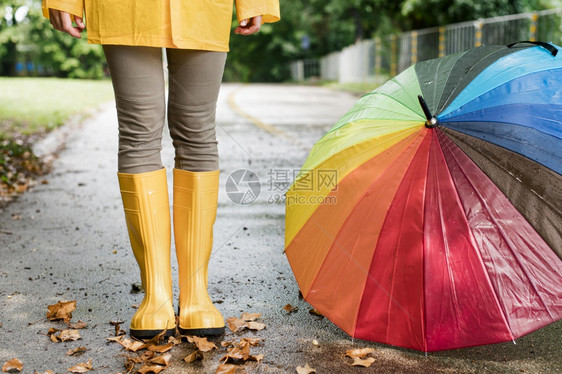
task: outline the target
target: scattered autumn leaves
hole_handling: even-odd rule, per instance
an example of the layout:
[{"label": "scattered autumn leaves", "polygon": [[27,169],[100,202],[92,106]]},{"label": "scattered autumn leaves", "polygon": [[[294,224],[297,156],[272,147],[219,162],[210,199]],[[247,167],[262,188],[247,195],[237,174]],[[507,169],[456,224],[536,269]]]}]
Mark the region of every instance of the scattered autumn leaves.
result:
[{"label": "scattered autumn leaves", "polygon": [[[357,349],[346,350],[346,356],[354,360],[351,362],[347,362],[349,366],[370,367],[376,360],[372,357],[366,357],[376,352],[374,348],[359,348]],[[297,374],[305,374],[316,373],[316,370],[310,366],[307,362],[305,366],[297,366],[296,370]]]},{"label": "scattered autumn leaves", "polygon": [[[375,358],[371,357],[367,357],[376,351],[372,348],[361,348],[359,349],[352,349],[346,351],[346,356],[354,360],[351,362],[346,362],[351,366],[369,367],[375,362]],[[315,369],[311,367],[307,362],[305,366],[297,366],[296,370],[297,374],[305,374],[316,373]],[[293,306],[290,304],[286,304],[283,308],[289,315],[298,311],[298,307]],[[323,316],[317,309],[313,308],[309,310],[309,314],[323,318]],[[319,345],[318,341],[315,339],[311,341],[313,345],[317,346]]]},{"label": "scattered autumn leaves", "polygon": [[[124,365],[128,373],[159,373],[169,367],[172,356],[169,352],[173,347],[181,343],[182,338],[193,345],[193,350],[182,359],[187,363],[191,364],[204,359],[206,353],[219,349],[216,344],[205,338],[194,336],[182,336],[181,338],[169,337],[166,344],[163,332],[149,341],[140,341],[127,338],[120,328],[122,321],[110,322],[115,328],[115,336],[107,338],[108,341],[120,344],[127,352]],[[248,361],[260,362],[265,355],[261,354],[254,355],[250,351],[251,347],[258,346],[263,339],[255,337],[245,337],[237,341],[224,341],[220,344],[222,348],[226,349],[226,353],[221,358],[216,373],[237,373],[243,364]],[[240,318],[232,317],[226,320],[229,327],[233,334],[246,329],[258,331],[264,329],[266,325],[258,321],[261,315],[257,313],[244,313]]]},{"label": "scattered autumn leaves", "polygon": [[81,336],[79,330],[87,327],[86,322],[80,321],[75,323],[71,323],[72,313],[76,308],[76,301],[60,301],[57,303],[52,305],[48,305],[48,310],[46,317],[51,321],[62,321],[67,324],[68,328],[62,330],[54,328],[50,328],[47,333],[47,334],[53,342],[60,342],[75,341],[81,339]]},{"label": "scattered autumn leaves", "polygon": [[[82,321],[71,323],[72,314],[76,309],[76,301],[59,301],[58,303],[47,306],[46,318],[50,321],[55,322],[60,321],[67,324],[68,329],[62,329],[50,328],[45,335],[49,337],[51,341],[56,343],[61,342],[75,341],[81,339],[79,330],[87,327],[86,323]],[[23,369],[23,364],[17,357],[6,362],[2,368],[2,372],[19,372]],[[93,369],[91,358],[86,362],[80,363],[69,368],[67,371],[73,373],[85,373]],[[66,355],[71,356],[79,356],[88,350],[84,347],[79,347],[67,351]],[[50,374],[55,372],[48,370],[41,374]]]},{"label": "scattered autumn leaves", "polygon": [[[152,339],[144,341],[127,338],[125,331],[120,328],[124,321],[110,321],[115,330],[115,335],[106,339],[111,342],[115,342],[121,345],[126,351],[124,366],[127,373],[157,374],[163,371],[171,365],[172,355],[170,351],[182,342],[182,338],[192,344],[194,349],[182,359],[187,363],[191,364],[205,359],[206,353],[219,349],[216,344],[204,338],[193,336],[170,337],[166,339],[163,332]],[[228,374],[244,372],[244,364],[249,361],[260,362],[264,359],[264,354],[254,354],[251,349],[261,344],[263,339],[256,337],[243,337],[238,339],[221,341],[220,346],[227,351],[220,359],[215,374]],[[49,306],[46,316],[49,321],[65,323],[68,328],[64,329],[50,328],[46,334],[53,343],[70,342],[82,339],[79,330],[86,328],[87,324],[83,321],[71,322],[72,314],[76,309],[76,301],[61,301]],[[260,331],[266,328],[265,324],[259,321],[261,313],[244,313],[239,317],[231,317],[226,320],[229,329],[235,334],[245,330]],[[371,355],[376,351],[372,348],[348,349],[345,355],[353,361],[346,361],[350,366],[369,367],[376,361]],[[22,372],[23,364],[17,357],[5,362],[2,368],[2,372]],[[86,361],[70,367],[67,371],[73,373],[86,373],[93,370],[92,357]],[[66,356],[82,356],[89,348],[80,346],[66,351]],[[316,373],[316,370],[308,364],[296,367],[297,374],[305,374]],[[287,304],[282,308],[288,315],[298,311],[298,307]],[[323,317],[316,309],[310,309],[309,314]],[[53,374],[53,371],[48,370],[38,374]],[[318,346],[318,342],[313,339],[313,345]]]},{"label": "scattered autumn leaves", "polygon": [[366,357],[376,351],[372,348],[361,348],[359,349],[346,350],[346,356],[354,359],[350,366],[357,366],[368,367],[376,360],[372,357]]},{"label": "scattered autumn leaves", "polygon": [[[107,338],[108,341],[119,343],[129,354],[125,356],[125,361],[124,365],[128,373],[134,372],[139,373],[159,373],[170,366],[172,356],[169,352],[175,346],[181,343],[181,339],[173,337],[169,337],[167,343],[163,343],[165,336],[165,330],[150,340],[142,341],[126,338],[124,332],[118,327],[124,322],[111,322],[115,327],[115,332],[116,336]],[[137,369],[137,364],[140,367]]]},{"label": "scattered autumn leaves", "polygon": [[232,332],[236,333],[245,329],[260,331],[266,327],[266,325],[262,323],[255,321],[261,317],[261,314],[257,313],[245,313],[239,318],[233,317],[227,318],[226,322],[227,322],[229,328]]},{"label": "scattered autumn leaves", "polygon": [[16,195],[25,191],[31,186],[35,184],[35,178],[46,173],[48,166],[35,156],[32,151],[30,145],[35,140],[30,137],[19,136],[15,139],[3,139],[0,135],[0,206],[4,203],[12,200]]},{"label": "scattered autumn leaves", "polygon": [[[67,324],[68,328],[61,330],[54,328],[50,328],[47,333],[51,340],[56,343],[60,342],[75,341],[81,339],[79,330],[87,327],[86,323],[80,320],[74,323],[71,322],[72,314],[76,309],[76,300],[72,301],[60,301],[57,303],[52,305],[48,305],[48,310],[46,316],[50,321],[61,321]],[[85,373],[93,369],[92,358],[90,358],[87,362],[83,362],[70,367],[67,371],[73,373]],[[80,356],[88,349],[85,347],[79,347],[67,351],[66,356]]]}]

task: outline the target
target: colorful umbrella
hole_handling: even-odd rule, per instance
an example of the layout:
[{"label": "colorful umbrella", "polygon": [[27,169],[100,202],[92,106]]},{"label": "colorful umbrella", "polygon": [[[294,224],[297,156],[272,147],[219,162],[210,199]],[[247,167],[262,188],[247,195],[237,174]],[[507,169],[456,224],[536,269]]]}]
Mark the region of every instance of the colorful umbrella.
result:
[{"label": "colorful umbrella", "polygon": [[557,46],[544,43],[526,43],[509,46],[484,46],[442,58],[418,63],[374,91],[364,96],[314,147],[286,197],[286,253],[304,298],[350,336],[428,352],[510,341],[562,318],[562,63]]}]

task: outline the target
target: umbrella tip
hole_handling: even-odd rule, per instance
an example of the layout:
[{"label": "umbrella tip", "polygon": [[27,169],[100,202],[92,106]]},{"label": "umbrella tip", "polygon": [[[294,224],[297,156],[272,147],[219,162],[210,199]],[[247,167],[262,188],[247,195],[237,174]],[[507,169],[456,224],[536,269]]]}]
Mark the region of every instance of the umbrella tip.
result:
[{"label": "umbrella tip", "polygon": [[425,124],[426,128],[431,128],[435,127],[439,124],[438,121],[435,116],[432,115],[428,105],[427,104],[424,98],[420,95],[418,95],[419,102],[425,115],[427,120]]}]

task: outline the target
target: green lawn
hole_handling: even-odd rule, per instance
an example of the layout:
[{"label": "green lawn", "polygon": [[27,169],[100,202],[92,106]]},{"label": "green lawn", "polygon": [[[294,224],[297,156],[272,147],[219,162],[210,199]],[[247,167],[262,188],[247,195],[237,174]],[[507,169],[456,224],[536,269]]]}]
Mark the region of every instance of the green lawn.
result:
[{"label": "green lawn", "polygon": [[0,138],[9,138],[17,134],[31,134],[54,128],[61,125],[71,117],[77,115],[82,115],[88,110],[113,99],[113,92],[110,80],[102,80],[96,81],[53,78],[0,78]]}]

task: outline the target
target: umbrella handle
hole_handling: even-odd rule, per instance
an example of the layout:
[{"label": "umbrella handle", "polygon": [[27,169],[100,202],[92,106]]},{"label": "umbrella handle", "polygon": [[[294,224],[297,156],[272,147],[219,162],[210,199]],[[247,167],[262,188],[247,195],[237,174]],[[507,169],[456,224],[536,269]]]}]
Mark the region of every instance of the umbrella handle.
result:
[{"label": "umbrella handle", "polygon": [[524,43],[533,44],[541,47],[547,50],[555,57],[558,53],[558,49],[552,45],[548,43],[539,41],[520,41],[518,42],[512,43],[506,46],[509,48],[511,48],[518,44]]},{"label": "umbrella handle", "polygon": [[427,120],[425,124],[426,128],[432,128],[437,126],[438,125],[438,121],[432,114],[426,102],[422,96],[418,94],[418,99],[421,107],[425,115]]}]

